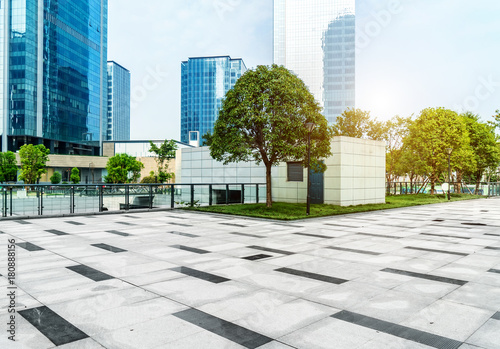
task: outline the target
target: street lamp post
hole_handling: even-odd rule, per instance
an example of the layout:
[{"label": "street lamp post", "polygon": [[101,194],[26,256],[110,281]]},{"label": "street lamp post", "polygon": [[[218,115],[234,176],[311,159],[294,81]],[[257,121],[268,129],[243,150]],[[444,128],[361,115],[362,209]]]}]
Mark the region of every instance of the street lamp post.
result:
[{"label": "street lamp post", "polygon": [[452,148],[447,148],[446,151],[448,155],[448,201],[450,201],[450,197],[451,183],[451,172],[450,157],[453,150]]},{"label": "street lamp post", "polygon": [[306,213],[308,217],[310,214],[310,158],[311,138],[311,133],[313,129],[317,126],[313,123],[306,123],[305,125],[308,131],[308,143],[307,147],[308,151],[307,158],[307,209]]}]

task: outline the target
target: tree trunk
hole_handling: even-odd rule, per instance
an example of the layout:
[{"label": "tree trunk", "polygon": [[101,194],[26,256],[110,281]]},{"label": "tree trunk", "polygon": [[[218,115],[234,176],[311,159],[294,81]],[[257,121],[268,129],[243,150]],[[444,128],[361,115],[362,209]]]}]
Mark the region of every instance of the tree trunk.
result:
[{"label": "tree trunk", "polygon": [[266,164],[266,206],[270,208],[272,205],[271,177],[271,173],[272,165],[270,164]]},{"label": "tree trunk", "polygon": [[435,179],[433,175],[431,178],[431,195],[434,195],[435,193]]}]

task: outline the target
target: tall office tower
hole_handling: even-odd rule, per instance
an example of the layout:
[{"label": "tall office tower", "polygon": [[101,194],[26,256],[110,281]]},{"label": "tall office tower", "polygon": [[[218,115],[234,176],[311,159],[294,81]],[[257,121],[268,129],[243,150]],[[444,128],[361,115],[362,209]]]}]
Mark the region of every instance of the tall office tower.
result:
[{"label": "tall office tower", "polygon": [[181,141],[185,143],[195,143],[203,144],[202,136],[208,132],[212,132],[223,99],[228,90],[234,87],[236,81],[247,69],[242,59],[232,59],[228,56],[219,56],[217,57],[201,57],[191,58],[181,63]]},{"label": "tall office tower", "polygon": [[130,71],[113,61],[108,61],[107,65],[108,73],[108,92],[107,115],[107,131],[106,140],[110,141],[115,140],[130,140]]},{"label": "tall office tower", "polygon": [[346,109],[355,107],[355,0],[274,0],[274,63],[285,66],[299,76],[305,83],[323,108],[323,113],[329,122],[333,123],[340,114]]},{"label": "tall office tower", "polygon": [[57,0],[32,0],[14,1],[0,1],[0,119],[1,151],[16,151],[24,144],[43,144],[50,149],[51,153],[68,154],[97,155],[105,135],[107,95],[107,0],[81,0],[77,1]]}]

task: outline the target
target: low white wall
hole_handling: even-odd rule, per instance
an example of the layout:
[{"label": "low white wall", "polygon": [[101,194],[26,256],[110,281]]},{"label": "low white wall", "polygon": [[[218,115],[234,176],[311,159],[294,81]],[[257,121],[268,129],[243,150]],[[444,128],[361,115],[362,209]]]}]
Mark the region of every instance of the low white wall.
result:
[{"label": "low white wall", "polygon": [[[345,206],[385,202],[385,142],[345,137],[334,137],[332,141],[332,156],[324,160],[327,167],[324,177],[324,203]],[[194,183],[221,183],[225,184],[238,183],[265,183],[265,168],[263,164],[257,165],[252,162],[232,163],[225,165],[210,158],[208,146],[199,148],[178,149],[176,159],[176,182],[185,184]],[[303,182],[287,182],[287,163],[272,168],[272,191],[273,201],[282,202],[305,203],[307,195],[307,170],[304,169]]]}]

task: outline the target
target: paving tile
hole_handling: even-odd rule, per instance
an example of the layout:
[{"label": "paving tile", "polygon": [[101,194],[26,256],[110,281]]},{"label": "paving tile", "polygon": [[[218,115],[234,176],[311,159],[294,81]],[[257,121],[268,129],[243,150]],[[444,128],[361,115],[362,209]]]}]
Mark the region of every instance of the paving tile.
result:
[{"label": "paving tile", "polygon": [[498,311],[500,308],[500,288],[482,284],[470,283],[452,292],[443,298],[443,299],[452,301],[463,304],[471,305],[480,308]]},{"label": "paving tile", "polygon": [[466,342],[483,348],[492,349],[500,349],[500,341],[499,337],[500,329],[500,321],[492,319],[489,320],[474,333]]}]

